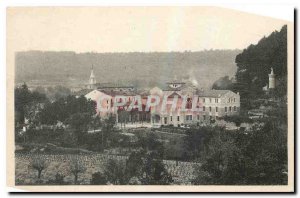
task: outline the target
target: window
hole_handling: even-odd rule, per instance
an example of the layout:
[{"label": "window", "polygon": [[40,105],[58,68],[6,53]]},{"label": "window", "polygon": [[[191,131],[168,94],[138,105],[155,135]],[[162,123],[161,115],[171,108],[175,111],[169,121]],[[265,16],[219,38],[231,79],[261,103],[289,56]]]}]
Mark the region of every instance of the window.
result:
[{"label": "window", "polygon": [[180,116],[177,116],[177,121],[180,121]]},{"label": "window", "polygon": [[228,98],[228,103],[230,103],[230,98]]},{"label": "window", "polygon": [[234,102],[236,102],[236,98],[233,98]]},{"label": "window", "polygon": [[210,97],[210,100],[209,98],[211,104],[212,100]]},{"label": "window", "polygon": [[205,111],[205,106],[203,106],[203,111]]},{"label": "window", "polygon": [[204,114],[203,116],[203,120],[206,120],[206,116]]},{"label": "window", "polygon": [[237,109],[235,105],[234,107],[234,111],[237,111]]},{"label": "window", "polygon": [[216,98],[215,101],[215,103],[218,103],[218,98]]},{"label": "window", "polygon": [[186,120],[189,121],[187,120],[192,120],[192,115],[186,115]]},{"label": "window", "polygon": [[211,106],[210,108],[209,106],[209,112],[213,111],[212,110]]},{"label": "window", "polygon": [[232,110],[231,106],[230,108],[229,106],[229,112],[233,111]]},{"label": "window", "polygon": [[200,115],[197,115],[197,120],[200,120]]},{"label": "window", "polygon": [[218,112],[218,107],[216,107],[216,112]]},{"label": "window", "polygon": [[225,112],[227,112],[227,107],[225,107]]},{"label": "window", "polygon": [[172,116],[170,116],[170,121],[172,121]]},{"label": "window", "polygon": [[164,124],[167,124],[167,117],[164,117]]},{"label": "window", "polygon": [[205,98],[203,98],[203,103],[205,103]]}]

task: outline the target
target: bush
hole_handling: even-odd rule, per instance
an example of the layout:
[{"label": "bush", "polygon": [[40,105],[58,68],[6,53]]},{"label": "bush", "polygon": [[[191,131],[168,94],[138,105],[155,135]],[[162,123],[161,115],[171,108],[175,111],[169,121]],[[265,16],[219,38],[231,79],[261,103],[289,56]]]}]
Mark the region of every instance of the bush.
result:
[{"label": "bush", "polygon": [[92,174],[92,178],[90,182],[91,185],[105,185],[107,184],[107,180],[105,176],[99,172],[96,172]]}]

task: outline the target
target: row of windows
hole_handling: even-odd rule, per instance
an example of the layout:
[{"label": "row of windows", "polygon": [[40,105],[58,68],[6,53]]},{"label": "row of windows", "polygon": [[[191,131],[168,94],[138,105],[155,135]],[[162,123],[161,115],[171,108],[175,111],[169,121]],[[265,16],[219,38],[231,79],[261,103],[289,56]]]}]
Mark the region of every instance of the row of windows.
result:
[{"label": "row of windows", "polygon": [[[237,107],[235,106],[233,107],[225,107],[225,112],[237,111]],[[192,121],[193,119],[192,115],[186,115],[186,120],[189,121],[189,120]],[[164,123],[167,124],[167,117],[164,117]],[[173,119],[173,116],[170,116],[170,120],[172,123]],[[200,120],[200,115],[197,115],[197,120]],[[177,116],[177,121],[180,121],[180,116]],[[203,115],[203,119],[205,120],[206,119],[206,115]],[[218,112],[218,107],[216,107],[216,112]],[[212,108],[213,107],[209,107],[210,112]],[[212,116],[210,116],[210,119],[212,119]],[[218,118],[218,116],[215,116],[215,118]],[[202,108],[204,108],[203,110],[205,111],[205,107]]]},{"label": "row of windows", "polygon": [[[203,115],[203,120],[206,120],[207,118],[211,119],[215,118],[213,119],[218,119],[218,116],[214,116],[213,118],[213,116],[209,116]],[[193,119],[192,115],[186,115],[186,119],[188,122],[188,120],[192,121]],[[164,123],[167,124],[167,117],[164,118]],[[197,120],[200,120],[200,115],[197,115]],[[170,116],[171,122],[172,120],[172,116]],[[178,117],[178,122],[179,120],[179,115]]]},{"label": "row of windows", "polygon": [[[171,115],[170,117],[170,121],[173,121],[173,117]],[[177,116],[177,121],[180,121],[180,116]]]},{"label": "row of windows", "polygon": [[[209,103],[207,102],[211,103],[214,102],[215,103],[219,103],[220,100],[217,98],[212,99],[214,98],[203,98],[202,101],[203,99],[203,103]],[[229,103],[236,102],[236,98],[228,98],[227,102]],[[197,99],[200,100],[200,98]]]},{"label": "row of windows", "polygon": [[227,100],[228,103],[236,102],[236,98],[228,98],[228,102]]},{"label": "row of windows", "polygon": [[[228,107],[228,111],[230,112],[234,111],[238,111],[237,110],[236,106],[232,107],[230,107],[232,106]],[[227,112],[227,107],[225,107],[225,112]]]},{"label": "row of windows", "polygon": [[[186,115],[186,121],[192,121],[193,120],[193,116],[191,115]],[[207,116],[205,115],[203,115],[203,119],[205,120],[209,117],[211,120],[212,118],[212,116],[205,117]],[[167,117],[164,117],[164,124],[167,124]],[[170,120],[172,123],[173,120],[173,116],[170,116]],[[197,115],[197,120],[200,120],[200,115]],[[177,116],[177,121],[180,121],[180,116]],[[216,120],[218,117],[219,116],[215,116]]]},{"label": "row of windows", "polygon": [[[230,108],[225,107],[225,112],[227,112],[229,108],[229,113],[230,112],[233,111],[237,111],[237,107],[236,106],[232,107],[231,106],[229,107]],[[210,107],[208,108],[209,112],[212,112],[212,107]],[[204,105],[203,107],[203,111],[206,111],[206,107]],[[215,112],[218,112],[218,107],[215,107]]]},{"label": "row of windows", "polygon": [[206,117],[206,115],[203,115],[203,120],[206,120],[208,117],[210,120],[214,119],[218,119],[218,116],[213,116],[215,117],[211,116]]},{"label": "row of windows", "polygon": [[[191,120],[192,122],[193,118],[192,115],[186,115],[186,120]],[[164,124],[167,124],[167,117],[164,117]],[[173,116],[170,116],[170,120],[172,123],[173,119]],[[177,121],[180,121],[180,116],[177,116]],[[200,120],[200,115],[197,115],[197,119]]]},{"label": "row of windows", "polygon": [[[218,98],[214,98],[214,101],[211,97],[210,99],[209,97],[209,103],[212,103],[213,100],[215,103],[219,103],[219,99]],[[208,100],[205,99],[207,98],[203,98],[203,103],[208,102]]]}]

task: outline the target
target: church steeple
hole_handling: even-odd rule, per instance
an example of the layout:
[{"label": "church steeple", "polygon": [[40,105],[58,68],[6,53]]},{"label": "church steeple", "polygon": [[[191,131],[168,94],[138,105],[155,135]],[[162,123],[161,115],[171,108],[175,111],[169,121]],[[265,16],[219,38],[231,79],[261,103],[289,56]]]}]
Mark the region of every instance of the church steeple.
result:
[{"label": "church steeple", "polygon": [[90,77],[89,82],[89,87],[90,89],[94,89],[96,84],[96,81],[93,69],[93,65],[92,65]]}]

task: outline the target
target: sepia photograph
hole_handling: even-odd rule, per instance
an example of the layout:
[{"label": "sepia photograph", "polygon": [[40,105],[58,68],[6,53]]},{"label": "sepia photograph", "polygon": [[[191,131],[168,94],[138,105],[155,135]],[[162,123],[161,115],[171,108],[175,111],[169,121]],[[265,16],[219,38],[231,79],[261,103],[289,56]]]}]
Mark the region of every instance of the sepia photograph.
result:
[{"label": "sepia photograph", "polygon": [[205,6],[189,7],[10,7],[6,9],[7,80],[7,182],[10,187],[32,192],[223,192],[294,192],[294,22],[221,7]]}]

